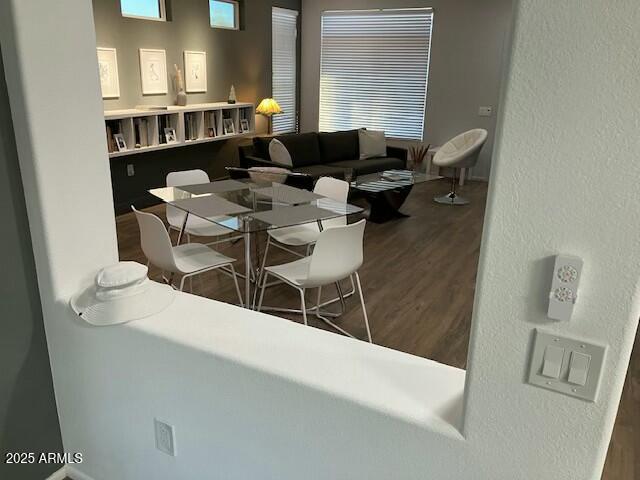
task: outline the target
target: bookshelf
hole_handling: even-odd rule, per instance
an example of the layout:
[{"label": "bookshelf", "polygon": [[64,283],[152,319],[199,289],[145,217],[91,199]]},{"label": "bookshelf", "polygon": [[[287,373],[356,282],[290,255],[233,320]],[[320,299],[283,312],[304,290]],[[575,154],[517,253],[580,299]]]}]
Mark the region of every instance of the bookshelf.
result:
[{"label": "bookshelf", "polygon": [[[114,158],[141,153],[247,136],[255,133],[255,106],[250,103],[229,104],[225,102],[188,105],[184,107],[170,106],[165,109],[147,109],[141,108],[121,110],[112,110],[104,112],[106,134],[110,159]],[[112,137],[118,133],[123,135],[127,149],[119,152]],[[164,128],[174,128],[176,133],[176,141],[167,143]],[[242,132],[242,120],[247,120],[249,131]],[[228,128],[233,126],[232,133],[225,133],[225,123]]]}]

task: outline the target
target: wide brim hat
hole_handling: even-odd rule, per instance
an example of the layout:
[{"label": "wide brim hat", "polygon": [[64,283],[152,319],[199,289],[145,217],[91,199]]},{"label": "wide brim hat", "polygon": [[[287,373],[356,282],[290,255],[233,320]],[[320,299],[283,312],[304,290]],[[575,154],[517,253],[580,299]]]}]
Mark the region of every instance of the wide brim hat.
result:
[{"label": "wide brim hat", "polygon": [[175,291],[171,286],[149,280],[147,267],[135,262],[122,262],[105,268],[97,274],[94,284],[71,298],[70,303],[73,310],[84,320],[93,325],[98,326],[116,325],[148,317],[164,310],[173,302]]}]

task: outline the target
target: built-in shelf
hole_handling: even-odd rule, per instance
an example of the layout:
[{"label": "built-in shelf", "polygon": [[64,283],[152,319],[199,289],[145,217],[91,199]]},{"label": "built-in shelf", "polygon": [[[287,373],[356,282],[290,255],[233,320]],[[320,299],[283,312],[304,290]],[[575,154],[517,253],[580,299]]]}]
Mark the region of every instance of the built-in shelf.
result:
[{"label": "built-in shelf", "polygon": [[[164,108],[142,108],[104,111],[106,133],[110,158],[114,158],[136,154],[248,136],[255,133],[255,106],[250,103],[229,104],[224,102],[196,104],[183,107],[171,106]],[[118,133],[123,135],[127,148],[124,152],[118,150],[112,138]],[[174,128],[176,133],[176,142],[167,143],[164,128]],[[233,125],[234,133],[224,134],[225,123]],[[248,131],[242,132],[242,120],[246,120],[249,127]]]}]

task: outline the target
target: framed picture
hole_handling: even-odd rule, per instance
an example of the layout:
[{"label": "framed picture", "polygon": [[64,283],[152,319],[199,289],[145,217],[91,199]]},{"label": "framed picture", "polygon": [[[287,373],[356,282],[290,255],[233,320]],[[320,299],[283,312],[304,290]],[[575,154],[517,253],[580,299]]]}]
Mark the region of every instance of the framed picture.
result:
[{"label": "framed picture", "polygon": [[223,124],[224,134],[227,135],[231,134],[235,134],[235,126],[233,120],[229,118],[225,118],[224,120],[223,118]]},{"label": "framed picture", "polygon": [[119,152],[127,151],[127,147],[125,139],[123,135],[124,134],[118,133],[113,136],[117,148]]},{"label": "framed picture", "polygon": [[116,48],[97,48],[97,53],[102,95],[102,99],[111,99],[120,97],[119,79]]},{"label": "framed picture", "polygon": [[142,87],[142,91],[143,95],[159,95],[168,93],[168,86],[166,60],[166,54],[165,50],[139,49],[140,61],[140,67]]},{"label": "framed picture", "polygon": [[165,139],[167,144],[173,143],[177,143],[177,139],[176,130],[173,128],[166,128],[164,129]]},{"label": "framed picture", "polygon": [[186,90],[187,93],[205,93],[207,90],[207,75],[206,52],[188,51],[184,51],[185,76]]},{"label": "framed picture", "polygon": [[241,119],[240,121],[241,133],[246,133],[250,131],[250,127],[249,120],[247,119]]}]

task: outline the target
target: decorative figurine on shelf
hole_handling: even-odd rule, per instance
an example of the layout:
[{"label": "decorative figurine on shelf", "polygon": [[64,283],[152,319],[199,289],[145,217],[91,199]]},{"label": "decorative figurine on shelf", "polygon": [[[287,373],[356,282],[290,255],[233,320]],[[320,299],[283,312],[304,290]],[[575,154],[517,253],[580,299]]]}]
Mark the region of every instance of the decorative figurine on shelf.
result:
[{"label": "decorative figurine on shelf", "polygon": [[230,91],[228,101],[229,104],[235,104],[236,102],[236,95],[234,86],[232,84]]},{"label": "decorative figurine on shelf", "polygon": [[182,74],[182,72],[178,65],[174,64],[175,74],[175,87],[177,91],[176,105],[181,106],[187,106],[187,96],[185,92],[184,84],[184,80]]}]

